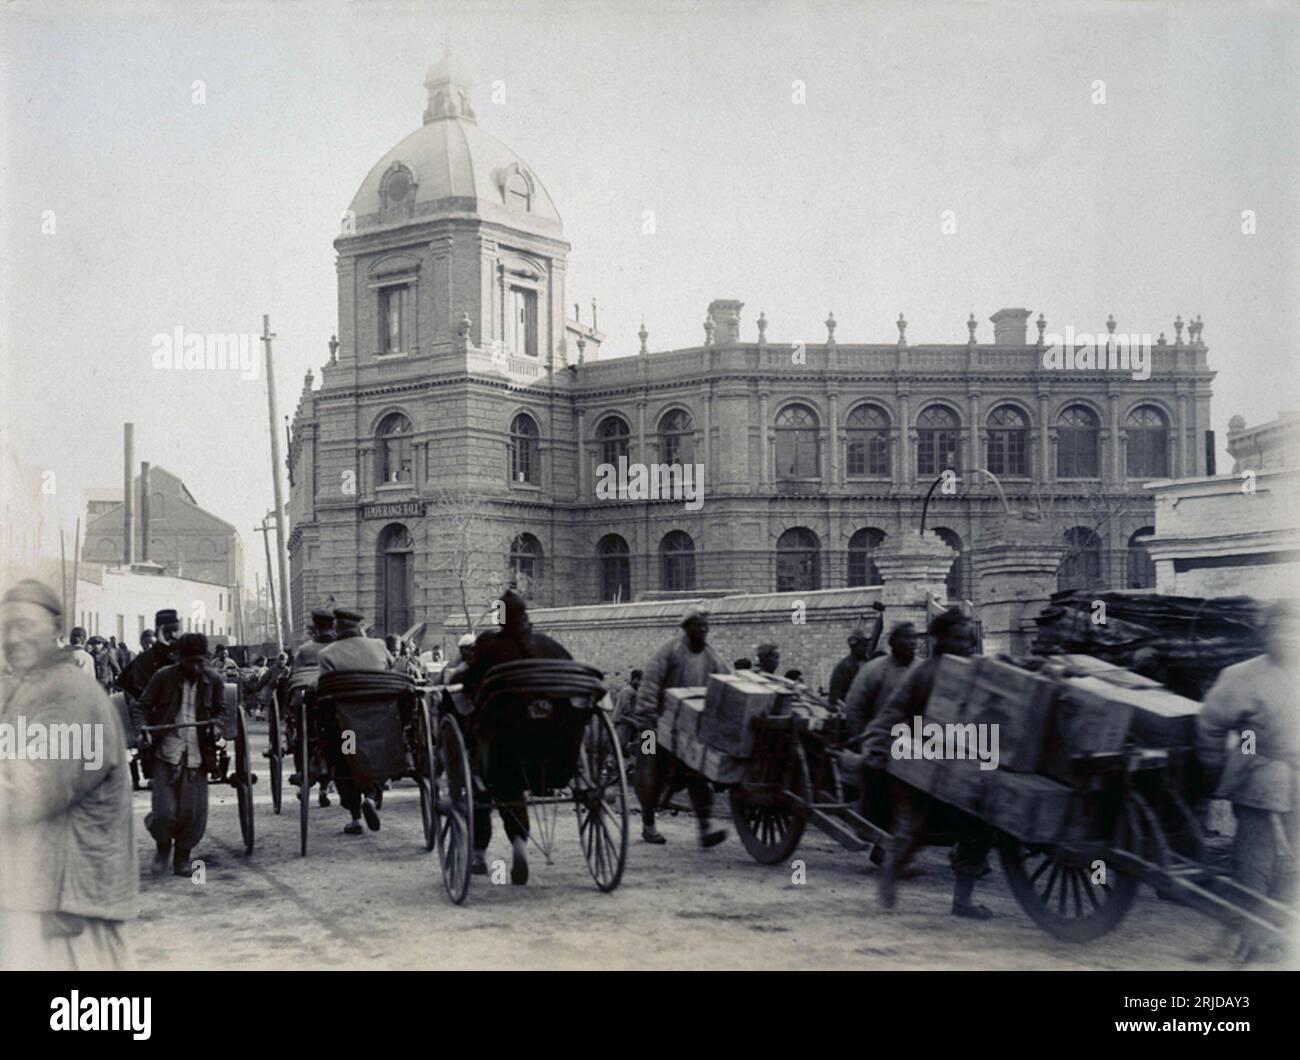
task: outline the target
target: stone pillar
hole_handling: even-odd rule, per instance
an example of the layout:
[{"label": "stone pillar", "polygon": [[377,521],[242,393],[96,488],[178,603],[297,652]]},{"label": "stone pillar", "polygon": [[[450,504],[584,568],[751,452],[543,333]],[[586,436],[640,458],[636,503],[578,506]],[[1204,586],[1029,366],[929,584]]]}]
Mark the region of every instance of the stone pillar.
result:
[{"label": "stone pillar", "polygon": [[871,555],[883,579],[882,597],[886,635],[897,622],[910,621],[923,633],[928,623],[927,597],[942,602],[946,597],[945,579],[956,555],[932,530],[922,536],[918,530],[909,528],[886,537],[885,542]]},{"label": "stone pillar", "polygon": [[1033,619],[1042,609],[1056,588],[1056,572],[1066,549],[1052,522],[1033,518],[1038,513],[1017,513],[1012,515],[1003,514],[986,525],[984,534],[970,553],[978,586],[979,616],[982,624],[984,654],[1001,653],[1028,654],[1035,634]]}]

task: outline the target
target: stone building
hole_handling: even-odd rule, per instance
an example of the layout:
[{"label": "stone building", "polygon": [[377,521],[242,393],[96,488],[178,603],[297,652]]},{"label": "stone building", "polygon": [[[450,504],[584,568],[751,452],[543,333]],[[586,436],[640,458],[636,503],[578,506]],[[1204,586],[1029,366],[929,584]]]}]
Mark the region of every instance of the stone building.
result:
[{"label": "stone building", "polygon": [[[147,488],[140,473],[133,478],[136,501],[133,560],[156,567],[160,573],[173,577],[214,584],[228,590],[243,580],[244,556],[242,541],[236,527],[203,509],[180,478],[157,465],[148,470]],[[100,489],[89,495],[82,559],[110,566],[124,563],[124,510],[121,491]]]},{"label": "stone building", "polygon": [[[467,77],[444,60],[428,72],[425,123],[373,166],[345,215],[337,250],[339,324],[319,385],[308,372],[295,412],[290,449],[292,601],[299,631],[310,608],[331,597],[355,603],[389,632],[465,610],[476,620],[512,579],[541,607],[741,592],[814,591],[880,583],[873,554],[889,536],[917,528],[930,492],[927,522],[954,551],[946,589],[951,599],[978,595],[967,554],[1005,510],[996,484],[974,468],[993,471],[1013,508],[1040,507],[1066,549],[1058,578],[1062,587],[1151,585],[1155,572],[1141,543],[1152,531],[1153,504],[1142,484],[1154,479],[1205,474],[1211,379],[1199,319],[1152,344],[1149,378],[1126,370],[1045,368],[1048,321],[1019,307],[995,312],[990,342],[972,313],[965,343],[916,342],[900,313],[891,342],[842,342],[832,313],[818,342],[776,341],[763,314],[747,325],[738,299],[715,299],[706,307],[699,346],[655,352],[643,324],[637,349],[609,343],[596,329],[564,314],[568,245],[556,205],[534,170],[478,126]],[[631,465],[701,465],[704,503],[602,493],[600,465],[618,466],[621,457]]]}]

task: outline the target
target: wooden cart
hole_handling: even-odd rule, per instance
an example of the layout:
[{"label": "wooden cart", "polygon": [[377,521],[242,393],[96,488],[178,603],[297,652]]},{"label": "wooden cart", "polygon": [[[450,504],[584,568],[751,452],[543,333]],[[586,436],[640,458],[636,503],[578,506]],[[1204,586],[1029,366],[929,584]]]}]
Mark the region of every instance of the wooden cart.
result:
[{"label": "wooden cart", "polygon": [[[1245,923],[1278,940],[1296,929],[1295,911],[1240,884],[1207,862],[1202,830],[1180,791],[1181,753],[1132,747],[1122,753],[1074,757],[1068,837],[1052,840],[997,831],[998,853],[1012,893],[1028,915],[1054,937],[1073,942],[1089,941],[1113,930],[1131,907],[1140,883],[1150,884],[1158,893],[1231,926]],[[729,790],[733,819],[746,850],[761,864],[786,863],[810,822],[848,850],[863,851],[890,843],[888,824],[867,819],[858,800],[846,798],[844,780],[832,751],[843,743],[842,721],[812,732],[807,718],[787,717],[754,718],[755,746],[742,779]]]}]

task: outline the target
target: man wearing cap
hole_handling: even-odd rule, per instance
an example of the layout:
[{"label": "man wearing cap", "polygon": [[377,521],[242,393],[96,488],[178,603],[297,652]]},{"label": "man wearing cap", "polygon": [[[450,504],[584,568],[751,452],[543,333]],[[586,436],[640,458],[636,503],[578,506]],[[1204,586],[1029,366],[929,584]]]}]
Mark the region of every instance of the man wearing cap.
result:
[{"label": "man wearing cap", "polygon": [[707,642],[708,624],[707,613],[697,606],[686,608],[681,621],[682,633],[662,647],[645,667],[631,720],[641,735],[635,741],[637,794],[642,810],[644,840],[655,845],[667,842],[655,827],[656,810],[666,790],[686,787],[697,821],[701,846],[711,847],[726,839],[726,830],[709,830],[713,796],[709,782],[697,772],[689,769],[666,750],[652,744],[647,748],[644,733],[655,729],[656,721],[664,706],[664,692],[671,687],[707,686],[710,673],[730,673],[729,667]]},{"label": "man wearing cap", "polygon": [[[321,647],[317,655],[319,673],[346,671],[383,672],[391,669],[392,660],[382,640],[366,637],[361,627],[362,615],[352,610],[340,608],[334,610],[335,639]],[[352,818],[343,830],[346,835],[362,835],[361,820],[363,816],[367,827],[376,832],[381,824],[372,790],[360,791],[352,781],[347,758],[342,749],[342,734],[332,710],[322,719],[326,749],[340,801]]]},{"label": "man wearing cap", "polygon": [[[503,623],[499,629],[482,633],[474,643],[472,660],[460,678],[467,694],[474,701],[486,674],[496,665],[527,659],[572,659],[571,655],[557,641],[532,629],[524,598],[510,588],[500,598],[503,609]],[[525,884],[528,878],[527,843],[530,833],[530,822],[524,795],[527,778],[524,772],[528,749],[515,743],[514,734],[496,733],[488,745],[484,777],[493,798],[499,806],[505,832],[512,846],[511,884]],[[487,874],[486,852],[491,838],[491,809],[476,806],[474,825],[474,851],[471,869],[476,874]],[[569,712],[576,721],[577,712]],[[502,713],[509,711],[503,704]]]},{"label": "man wearing cap", "polygon": [[[155,875],[164,872],[170,855],[175,875],[190,875],[190,853],[205,834],[208,809],[207,775],[215,771],[225,724],[224,679],[208,665],[208,640],[203,633],[185,633],[178,641],[178,663],[162,667],[150,680],[139,701],[133,705],[132,716],[138,744],[154,757],[151,812],[144,821],[157,846],[152,866]],[[165,727],[146,734],[143,727]]]},{"label": "man wearing cap", "polygon": [[[880,899],[887,909],[895,905],[897,880],[925,841],[931,821],[946,817],[944,831],[959,835],[949,858],[956,875],[952,911],[954,915],[974,919],[987,919],[994,915],[984,906],[973,901],[975,883],[986,867],[988,854],[993,842],[993,833],[983,822],[953,807],[938,804],[931,797],[898,782],[894,785],[894,797],[897,822],[891,855],[880,876]],[[929,632],[933,640],[933,654],[907,672],[867,726],[862,750],[867,766],[884,771],[895,740],[893,730],[896,725],[911,726],[914,718],[923,718],[942,655],[971,656],[975,646],[974,630],[969,620],[955,607],[939,614],[930,621]],[[842,752],[840,763],[847,767],[854,756]]]},{"label": "man wearing cap", "polygon": [[857,628],[852,631],[848,638],[849,654],[842,658],[833,669],[829,683],[829,699],[832,704],[842,704],[846,699],[853,680],[867,659],[870,648],[868,636],[864,630]]},{"label": "man wearing cap", "polygon": [[636,723],[632,720],[635,713],[636,703],[643,674],[642,669],[633,669],[630,674],[629,681],[617,694],[613,718],[616,729],[625,748],[629,745],[636,735]]},{"label": "man wearing cap", "polygon": [[295,652],[289,676],[289,687],[291,692],[300,687],[314,687],[319,673],[319,656],[324,647],[335,640],[334,623],[334,614],[331,609],[313,609],[311,616],[311,627],[308,631],[308,638]]},{"label": "man wearing cap", "polygon": [[[298,695],[307,697],[309,713],[319,673],[319,655],[322,649],[335,640],[334,615],[333,609],[317,608],[311,611],[311,626],[308,630],[308,639],[295,651],[287,682],[287,692],[291,708],[292,718],[286,717],[286,727],[289,733],[296,735],[297,713],[294,697]],[[330,805],[327,792],[330,782],[329,777],[323,775],[320,780],[319,805],[326,807]],[[293,742],[296,747],[296,737]]]},{"label": "man wearing cap", "polygon": [[473,662],[475,639],[474,633],[464,633],[458,640],[459,659],[453,662],[449,662],[442,670],[439,681],[443,685],[461,684],[465,673]]},{"label": "man wearing cap", "polygon": [[763,642],[756,647],[755,656],[759,672],[770,674],[776,674],[780,664],[780,653],[776,644],[769,642]]},{"label": "man wearing cap", "polygon": [[5,658],[18,678],[4,686],[0,723],[45,731],[75,731],[84,734],[78,754],[0,758],[0,970],[125,970],[130,963],[123,923],[134,917],[138,886],[126,741],[118,714],[92,676],[75,665],[68,652],[58,646],[62,610],[57,596],[39,581],[25,580],[12,587],[0,602],[0,630]]},{"label": "man wearing cap", "polygon": [[176,642],[181,634],[181,625],[177,612],[171,609],[156,611],[155,619],[156,637],[149,631],[150,642],[146,647],[145,634],[141,636],[142,651],[129,666],[120,681],[120,686],[131,701],[139,700],[152,677],[165,666],[173,664],[176,660]]},{"label": "man wearing cap", "polygon": [[844,707],[848,733],[853,736],[861,734],[880,706],[887,702],[892,694],[915,666],[916,633],[915,626],[909,622],[901,622],[894,626],[888,637],[889,652],[865,663],[858,672],[844,699]]}]

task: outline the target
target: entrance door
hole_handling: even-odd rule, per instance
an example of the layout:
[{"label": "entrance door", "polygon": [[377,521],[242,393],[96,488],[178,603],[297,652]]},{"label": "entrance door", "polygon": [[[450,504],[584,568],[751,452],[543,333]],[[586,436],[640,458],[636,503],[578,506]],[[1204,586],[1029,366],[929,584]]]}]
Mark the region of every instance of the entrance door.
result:
[{"label": "entrance door", "polygon": [[379,554],[380,604],[376,616],[385,634],[401,634],[413,625],[414,583],[413,543],[408,529],[400,524],[391,524],[379,536]]}]

